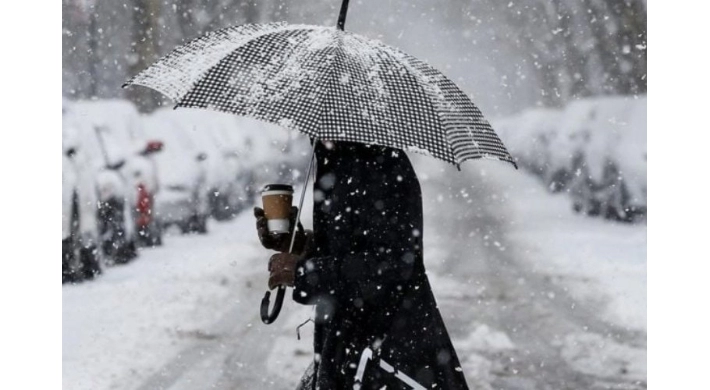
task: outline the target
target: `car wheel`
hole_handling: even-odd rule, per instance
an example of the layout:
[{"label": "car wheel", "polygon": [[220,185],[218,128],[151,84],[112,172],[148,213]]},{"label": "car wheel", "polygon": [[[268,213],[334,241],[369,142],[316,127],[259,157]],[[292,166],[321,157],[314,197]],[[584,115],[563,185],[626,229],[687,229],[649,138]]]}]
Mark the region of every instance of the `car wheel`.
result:
[{"label": "car wheel", "polygon": [[68,238],[62,241],[62,283],[73,283],[81,281],[82,277],[82,270],[79,251],[80,246],[79,237],[79,215],[78,198],[75,192],[72,198],[72,212],[70,226],[70,234]]},{"label": "car wheel", "polygon": [[103,239],[101,246],[103,252],[106,257],[108,264],[123,264],[128,262],[137,256],[136,242],[137,238],[133,236],[128,237],[124,224],[126,216],[123,210],[123,204],[121,200],[116,199],[112,199],[103,203],[99,208],[100,234]]},{"label": "car wheel", "polygon": [[71,237],[62,241],[62,283],[74,283],[81,280],[81,272],[80,267],[77,266],[77,257],[75,245]]},{"label": "car wheel", "polygon": [[137,257],[137,250],[136,239],[131,239],[133,240],[123,242],[116,251],[115,256],[115,263],[120,264],[125,264]]},{"label": "car wheel", "polygon": [[181,229],[184,234],[189,233],[196,233],[203,234],[207,233],[207,216],[192,215],[188,222],[183,225],[181,225]]},{"label": "car wheel", "polygon": [[163,244],[162,235],[163,237],[163,229],[161,228],[161,224],[157,222],[154,223],[154,228],[153,233],[151,237],[152,238],[151,242],[152,246],[162,246]]},{"label": "car wheel", "polygon": [[153,220],[148,226],[141,227],[138,232],[138,242],[141,247],[149,247],[158,246],[162,245],[162,230],[159,223]]},{"label": "car wheel", "polygon": [[225,195],[220,193],[216,190],[210,192],[209,204],[210,204],[211,215],[218,221],[224,221],[230,219],[231,212]]},{"label": "car wheel", "polygon": [[88,279],[92,279],[97,276],[100,275],[103,271],[100,259],[100,256],[98,248],[94,246],[88,247],[81,247],[79,254],[82,265],[84,278]]},{"label": "car wheel", "polygon": [[188,221],[179,223],[179,225],[178,225],[182,234],[188,234],[192,232],[192,216]]},{"label": "car wheel", "polygon": [[201,217],[197,217],[198,221],[196,229],[197,233],[202,234],[206,234],[207,232],[207,217],[205,216],[199,216]]}]

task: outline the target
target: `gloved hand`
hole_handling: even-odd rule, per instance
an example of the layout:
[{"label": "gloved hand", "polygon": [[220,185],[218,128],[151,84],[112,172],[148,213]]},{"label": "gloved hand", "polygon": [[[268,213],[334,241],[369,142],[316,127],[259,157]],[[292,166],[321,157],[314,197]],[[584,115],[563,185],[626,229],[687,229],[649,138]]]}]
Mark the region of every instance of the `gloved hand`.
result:
[{"label": "gloved hand", "polygon": [[[285,253],[289,251],[292,231],[288,234],[271,234],[268,229],[267,220],[261,207],[254,207],[254,213],[256,220],[256,227],[258,236],[261,243],[264,248]],[[308,230],[304,230],[299,221],[293,251],[294,254],[302,254],[306,248],[309,241],[312,236],[312,232]],[[292,206],[290,214],[290,225],[292,230],[295,225],[298,211],[298,207]]]},{"label": "gloved hand", "polygon": [[270,290],[272,290],[280,285],[293,287],[294,283],[296,264],[303,257],[297,255],[286,253],[277,253],[272,256],[269,261],[268,269],[270,273],[268,284]]}]

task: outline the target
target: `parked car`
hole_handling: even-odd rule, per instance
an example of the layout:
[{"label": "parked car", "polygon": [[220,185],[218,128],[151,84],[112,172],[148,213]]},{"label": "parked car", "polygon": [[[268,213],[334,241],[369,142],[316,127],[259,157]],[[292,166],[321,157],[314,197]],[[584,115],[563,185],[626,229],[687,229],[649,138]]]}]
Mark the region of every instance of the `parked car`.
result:
[{"label": "parked car", "polygon": [[583,99],[571,103],[563,109],[532,109],[513,117],[497,121],[496,127],[523,168],[540,177],[552,192],[567,192],[573,200],[573,210],[587,215],[628,222],[645,220],[647,205],[646,132],[647,110],[646,97],[636,97],[608,97]]},{"label": "parked car", "polygon": [[132,218],[134,206],[138,200],[128,174],[128,162],[131,157],[130,147],[118,131],[108,125],[113,118],[111,105],[100,102],[73,102],[69,107],[63,121],[63,130],[66,135],[67,147],[76,151],[77,161],[76,168],[94,190],[96,195],[96,208],[98,245],[107,263],[126,263],[137,256],[136,245],[137,241],[136,226]]},{"label": "parked car", "polygon": [[[268,182],[280,181],[291,182],[302,177],[303,169],[308,161],[310,149],[307,137],[300,137],[277,126],[224,114],[201,110],[183,109],[179,110],[161,109],[148,116],[144,128],[148,138],[162,140],[165,144],[165,154],[175,154],[174,145],[179,143],[183,160],[197,164],[204,177],[199,194],[206,194],[210,215],[218,220],[228,219],[252,204],[260,186]],[[193,188],[185,183],[173,188],[170,195],[160,196],[162,205],[161,217],[176,224],[178,220],[176,208],[167,206],[176,201],[175,188]],[[167,191],[167,183],[163,177],[172,176],[164,172],[162,166],[158,168],[163,191]],[[180,158],[160,156],[156,160],[165,157],[162,165],[169,167],[179,164],[166,162]],[[172,210],[168,219],[165,212],[168,208]]]},{"label": "parked car", "polygon": [[264,184],[277,182],[290,183],[297,183],[301,181],[310,158],[311,147],[307,137],[295,131],[287,130],[273,124],[259,121],[248,118],[238,118],[237,131],[229,132],[229,136],[234,138],[232,144],[239,151],[241,164],[240,171],[248,173],[246,179],[248,193],[252,195],[252,201]]},{"label": "parked car", "polygon": [[162,151],[162,142],[155,140],[148,140],[145,144],[145,148],[138,153],[138,155],[131,159],[131,164],[128,169],[135,187],[137,197],[133,211],[133,219],[136,225],[138,244],[141,246],[157,246],[162,245],[162,236],[163,232],[162,227],[155,215],[155,197],[159,187],[159,183],[157,171],[157,165],[153,155]]},{"label": "parked car", "polygon": [[[244,139],[244,135],[238,133],[243,130],[238,124],[235,117],[221,114],[215,118],[217,124],[211,128],[209,134],[210,138],[214,144],[219,150],[225,164],[226,180],[228,184],[227,196],[223,204],[216,211],[213,207],[213,213],[223,211],[227,211],[230,217],[235,215],[252,203],[254,193],[252,188],[253,174],[252,170],[247,168],[246,156],[243,151],[245,146],[242,142]],[[214,213],[216,219],[219,219]]]},{"label": "parked car", "polygon": [[[581,122],[572,137],[575,142],[576,155],[575,166],[581,174],[571,181],[570,189],[574,199],[575,210],[591,215],[599,215],[605,218],[629,222],[645,218],[646,210],[646,105],[645,98],[630,99],[619,96],[599,99],[589,99],[582,104],[589,111],[585,121]],[[579,101],[567,109],[582,105]]]},{"label": "parked car", "polygon": [[153,159],[153,155],[160,151],[160,145],[147,137],[143,129],[143,120],[134,106],[129,102],[121,100],[105,100],[98,102],[83,102],[79,104],[84,121],[90,122],[98,134],[104,148],[111,158],[124,161],[122,166],[117,170],[129,187],[129,195],[126,199],[131,209],[129,216],[133,222],[136,233],[136,244],[142,246],[160,245],[162,241],[162,230],[154,215],[152,208],[155,196],[160,190],[156,165]]},{"label": "parked car", "polygon": [[100,274],[103,270],[103,258],[98,246],[98,227],[96,217],[97,206],[95,190],[87,181],[83,174],[82,170],[78,169],[75,159],[77,155],[77,150],[69,146],[63,147],[62,166],[62,283],[80,281],[84,279],[90,279]]},{"label": "parked car", "polygon": [[206,178],[205,185],[207,186],[210,215],[217,220],[226,220],[235,216],[241,210],[240,192],[236,182],[239,165],[238,159],[234,158],[228,145],[220,138],[220,134],[225,128],[234,123],[234,116],[201,110],[187,110],[172,111],[168,114],[176,119],[180,125],[175,130],[185,135],[192,147],[205,155],[204,165],[206,169]]},{"label": "parked car", "polygon": [[155,215],[163,228],[173,225],[178,226],[183,233],[207,233],[207,220],[210,214],[207,183],[206,154],[197,149],[187,134],[181,131],[181,124],[178,118],[172,115],[173,111],[158,110],[146,118],[144,129],[147,135],[153,139],[161,142],[163,146],[163,152],[154,156],[162,189],[155,198]]}]

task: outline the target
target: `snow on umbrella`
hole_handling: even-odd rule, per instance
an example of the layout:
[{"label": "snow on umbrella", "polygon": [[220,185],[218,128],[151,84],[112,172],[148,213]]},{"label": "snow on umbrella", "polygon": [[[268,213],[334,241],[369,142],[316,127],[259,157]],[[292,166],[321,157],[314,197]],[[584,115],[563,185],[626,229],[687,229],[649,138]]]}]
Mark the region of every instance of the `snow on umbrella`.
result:
[{"label": "snow on umbrella", "polygon": [[491,158],[515,163],[503,144],[473,102],[455,84],[434,68],[415,58],[383,43],[338,29],[320,26],[269,23],[244,25],[215,31],[178,48],[126,83],[149,87],[162,93],[176,102],[176,107],[204,108],[257,118],[299,131],[311,137],[334,141],[347,141],[381,145],[428,154],[459,166],[464,161],[477,158]]},{"label": "snow on umbrella", "polygon": [[[346,141],[380,145],[426,154],[459,166],[466,160],[480,158],[496,159],[517,165],[478,108],[456,85],[435,68],[393,47],[344,31],[344,26],[349,0],[343,0],[336,28],[308,25],[293,25],[284,23],[250,24],[222,29],[205,35],[179,47],[123,85],[141,85],[159,91],[176,102],[176,107],[203,108],[252,117],[302,132],[314,139],[311,160],[305,180],[309,178],[313,164],[316,140]],[[266,293],[261,306],[262,321],[268,324],[276,320],[281,308],[286,287],[280,286],[272,313],[268,312],[270,292]],[[305,183],[296,217],[299,222],[305,194]],[[290,242],[292,251],[295,239],[295,228]]]}]

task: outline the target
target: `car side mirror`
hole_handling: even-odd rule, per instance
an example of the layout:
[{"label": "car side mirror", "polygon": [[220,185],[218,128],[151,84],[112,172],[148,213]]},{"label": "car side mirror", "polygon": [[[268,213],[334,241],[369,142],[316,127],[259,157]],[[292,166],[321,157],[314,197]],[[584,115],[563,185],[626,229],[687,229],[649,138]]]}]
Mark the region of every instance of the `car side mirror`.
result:
[{"label": "car side mirror", "polygon": [[224,157],[229,158],[239,158],[239,153],[235,150],[231,150],[224,153]]},{"label": "car side mirror", "polygon": [[142,152],[141,154],[145,155],[149,155],[160,151],[163,149],[164,144],[162,141],[156,140],[152,140],[147,143],[145,148]]},{"label": "car side mirror", "polygon": [[197,161],[201,161],[199,162],[206,160],[208,156],[207,155],[206,153],[199,153],[196,157]]},{"label": "car side mirror", "polygon": [[120,160],[117,162],[112,164],[108,164],[104,167],[109,170],[116,171],[120,170],[125,164],[127,162],[124,160]]}]

